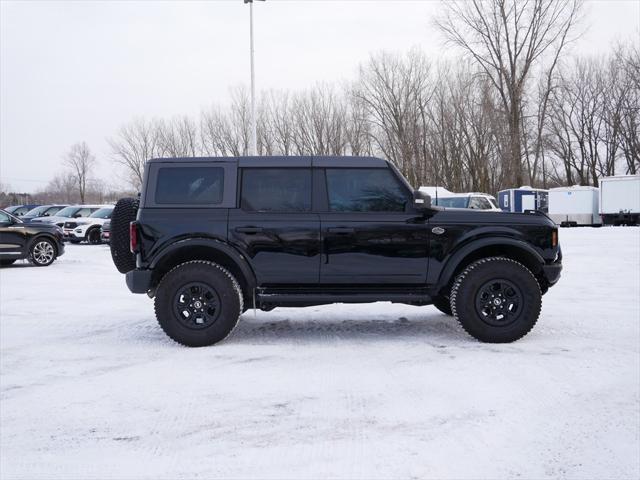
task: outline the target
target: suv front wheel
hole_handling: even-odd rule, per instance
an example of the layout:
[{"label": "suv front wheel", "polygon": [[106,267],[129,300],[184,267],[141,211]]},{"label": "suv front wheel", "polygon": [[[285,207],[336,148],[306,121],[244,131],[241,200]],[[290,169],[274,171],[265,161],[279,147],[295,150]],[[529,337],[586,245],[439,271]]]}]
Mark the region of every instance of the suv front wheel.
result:
[{"label": "suv front wheel", "polygon": [[196,260],[184,263],[174,268],[163,277],[156,292],[155,301],[155,310],[157,319],[164,332],[175,341],[185,346],[196,347],[212,345],[225,339],[235,327],[243,310],[243,299],[240,287],[235,279],[226,269],[212,262]]},{"label": "suv front wheel", "polygon": [[469,265],[457,278],[452,289],[451,300],[452,312],[465,330],[472,336],[481,341],[491,343],[505,343],[512,342],[526,335],[536,323],[541,310],[541,299],[542,295],[539,284],[531,272],[523,265],[511,259],[500,257],[492,257],[479,260]]}]

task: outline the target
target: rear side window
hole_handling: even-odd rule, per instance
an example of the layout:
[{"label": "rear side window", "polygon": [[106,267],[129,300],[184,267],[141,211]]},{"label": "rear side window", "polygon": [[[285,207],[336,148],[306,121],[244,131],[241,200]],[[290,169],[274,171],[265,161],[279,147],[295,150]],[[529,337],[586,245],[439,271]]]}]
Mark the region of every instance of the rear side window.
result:
[{"label": "rear side window", "polygon": [[220,167],[163,167],[158,170],[155,195],[155,204],[188,204],[192,205],[201,204],[217,204],[222,203],[224,178],[224,169]]},{"label": "rear side window", "polygon": [[336,212],[403,212],[408,201],[407,192],[401,186],[390,170],[381,168],[375,169],[352,169],[341,168],[337,169],[327,169],[326,174],[329,205],[330,210]]},{"label": "rear side window", "polygon": [[243,170],[242,176],[241,209],[248,211],[275,212],[307,212],[311,210],[311,193],[312,189],[311,170],[302,168],[248,168]]}]

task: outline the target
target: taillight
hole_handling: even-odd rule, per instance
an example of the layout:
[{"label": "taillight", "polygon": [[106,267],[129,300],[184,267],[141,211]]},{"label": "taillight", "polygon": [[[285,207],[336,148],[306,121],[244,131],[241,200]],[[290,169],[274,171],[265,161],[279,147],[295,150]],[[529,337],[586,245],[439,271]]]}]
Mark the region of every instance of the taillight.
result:
[{"label": "taillight", "polygon": [[556,247],[558,244],[558,233],[557,229],[554,229],[552,232],[552,247]]},{"label": "taillight", "polygon": [[138,236],[138,231],[136,222],[130,222],[130,251],[133,253],[137,253],[139,247]]}]

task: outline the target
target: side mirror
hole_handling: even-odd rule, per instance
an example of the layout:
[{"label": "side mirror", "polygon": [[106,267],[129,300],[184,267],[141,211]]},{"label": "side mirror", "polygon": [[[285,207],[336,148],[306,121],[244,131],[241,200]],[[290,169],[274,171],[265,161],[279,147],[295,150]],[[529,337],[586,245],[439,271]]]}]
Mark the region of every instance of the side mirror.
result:
[{"label": "side mirror", "polygon": [[430,195],[425,192],[418,190],[414,190],[413,201],[414,207],[418,210],[426,210],[431,208],[431,199]]},{"label": "side mirror", "polygon": [[50,214],[49,213],[45,213],[41,216],[46,217],[50,216]]},{"label": "side mirror", "polygon": [[73,218],[81,218],[82,216],[82,215],[78,213],[79,214],[75,214],[74,213]]}]

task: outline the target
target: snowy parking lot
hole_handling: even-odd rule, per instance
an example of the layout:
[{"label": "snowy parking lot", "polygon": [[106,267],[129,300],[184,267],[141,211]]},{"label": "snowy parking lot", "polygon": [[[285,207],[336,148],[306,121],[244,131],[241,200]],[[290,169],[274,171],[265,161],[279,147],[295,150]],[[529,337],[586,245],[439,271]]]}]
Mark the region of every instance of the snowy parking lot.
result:
[{"label": "snowy parking lot", "polygon": [[560,283],[544,297],[541,318],[532,333],[514,345],[484,345],[467,336],[454,321],[433,308],[390,304],[342,305],[245,313],[234,333],[219,346],[189,350],[170,341],[156,323],[150,298],[130,294],[111,262],[108,246],[73,245],[49,268],[35,268],[24,262],[0,271],[0,457],[1,478],[513,478],[637,479],[640,474],[640,228],[561,229],[565,268]]}]

